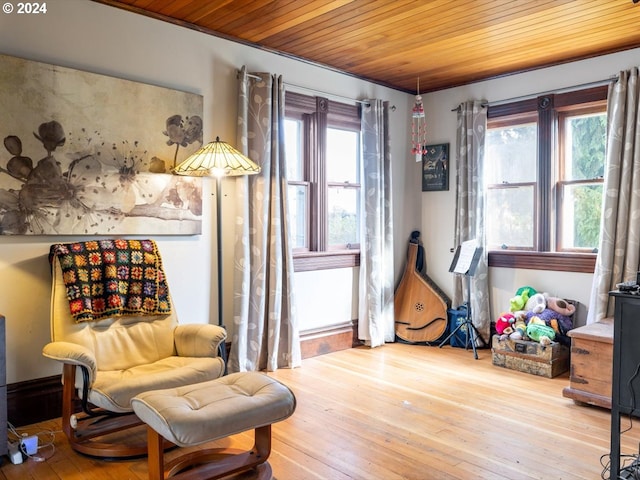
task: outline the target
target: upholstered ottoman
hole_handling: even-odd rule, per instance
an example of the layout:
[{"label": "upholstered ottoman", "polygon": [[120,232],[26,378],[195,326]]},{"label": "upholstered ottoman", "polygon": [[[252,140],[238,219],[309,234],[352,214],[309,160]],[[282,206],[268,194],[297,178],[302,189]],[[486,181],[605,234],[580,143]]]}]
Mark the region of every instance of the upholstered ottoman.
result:
[{"label": "upholstered ottoman", "polygon": [[[170,477],[174,479],[216,479],[254,468],[258,479],[272,479],[272,471],[267,459],[271,450],[271,425],[292,416],[296,406],[295,396],[287,386],[264,374],[256,372],[242,372],[228,375],[214,380],[183,387],[145,392],[131,399],[134,413],[148,426],[148,464],[150,480],[158,480]],[[255,429],[254,447],[247,451],[221,448],[201,450],[181,456],[164,465],[163,444],[165,439],[181,447],[198,445],[245,431]]]}]

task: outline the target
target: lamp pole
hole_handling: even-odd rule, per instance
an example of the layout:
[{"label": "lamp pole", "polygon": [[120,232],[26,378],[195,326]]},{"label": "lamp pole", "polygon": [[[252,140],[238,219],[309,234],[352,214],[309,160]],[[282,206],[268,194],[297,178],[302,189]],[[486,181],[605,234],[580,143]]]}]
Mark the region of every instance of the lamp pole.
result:
[{"label": "lamp pole", "polygon": [[[216,175],[216,193],[217,197],[216,202],[217,241],[217,260],[218,278],[217,283],[218,297],[217,301],[218,305],[218,325],[223,328],[225,328],[223,320],[223,299],[222,295],[223,291],[222,286],[223,279],[222,260],[222,244],[221,225],[222,221],[221,214],[221,197],[222,175]],[[223,341],[220,346],[220,355],[224,362],[225,368],[225,375],[227,372],[227,355],[225,342]]]}]

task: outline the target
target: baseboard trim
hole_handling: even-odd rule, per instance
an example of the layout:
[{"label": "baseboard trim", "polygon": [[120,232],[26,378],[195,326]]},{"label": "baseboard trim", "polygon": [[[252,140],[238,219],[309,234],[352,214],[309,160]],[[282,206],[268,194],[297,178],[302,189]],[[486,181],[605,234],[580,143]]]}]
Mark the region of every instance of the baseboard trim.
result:
[{"label": "baseboard trim", "polygon": [[[28,425],[60,417],[62,410],[62,390],[61,375],[56,375],[7,385],[7,420],[16,427]],[[354,347],[362,344],[357,337],[357,320],[323,328],[310,330],[300,333],[302,358],[308,358]]]},{"label": "baseboard trim", "polygon": [[301,349],[301,355],[303,359],[334,352],[355,347],[361,344],[357,337],[357,320],[353,320],[345,323],[305,331],[300,333]]},{"label": "baseboard trim", "polygon": [[7,420],[16,427],[23,426],[59,417],[62,411],[62,391],[61,374],[7,385]]}]

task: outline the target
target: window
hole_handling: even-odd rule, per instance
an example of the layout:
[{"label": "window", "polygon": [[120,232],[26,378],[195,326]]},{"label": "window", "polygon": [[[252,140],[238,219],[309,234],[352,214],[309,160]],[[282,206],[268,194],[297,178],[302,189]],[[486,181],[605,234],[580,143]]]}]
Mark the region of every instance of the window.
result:
[{"label": "window", "polygon": [[294,244],[294,261],[297,270],[340,267],[357,265],[359,260],[360,226],[360,112],[357,106],[331,101],[325,98],[302,95],[294,92],[287,92],[285,98],[285,151],[287,166],[291,237]]},{"label": "window", "polygon": [[563,144],[560,149],[560,173],[558,183],[557,202],[559,206],[557,249],[562,251],[571,250],[583,250],[594,251],[598,247],[599,239],[605,160],[606,130],[606,113],[599,108],[587,109],[573,111],[561,112],[559,116],[559,136]]},{"label": "window", "polygon": [[599,238],[606,137],[606,86],[573,92],[544,96],[534,99],[489,108],[485,158],[485,185],[487,214],[486,227],[490,265],[529,268],[592,272]]},{"label": "window", "polygon": [[485,157],[487,161],[485,175],[487,210],[492,215],[487,215],[486,233],[487,237],[487,245],[491,248],[502,248],[533,249],[535,245],[535,221],[536,209],[535,200],[537,189],[536,155],[537,151],[537,124],[535,118],[514,116],[495,123],[487,129]]}]

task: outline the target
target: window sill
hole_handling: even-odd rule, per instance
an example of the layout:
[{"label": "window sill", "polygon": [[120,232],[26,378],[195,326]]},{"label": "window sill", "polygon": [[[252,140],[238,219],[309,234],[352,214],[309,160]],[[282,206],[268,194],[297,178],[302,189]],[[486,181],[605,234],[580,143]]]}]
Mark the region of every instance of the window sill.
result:
[{"label": "window sill", "polygon": [[595,268],[596,254],[588,253],[564,253],[556,252],[490,251],[488,254],[488,261],[489,267],[518,268],[523,269],[546,270],[571,272],[586,273],[593,273]]},{"label": "window sill", "polygon": [[293,263],[295,272],[311,271],[329,269],[346,268],[355,267],[360,265],[360,252],[353,250],[321,252],[314,252],[294,253]]}]

